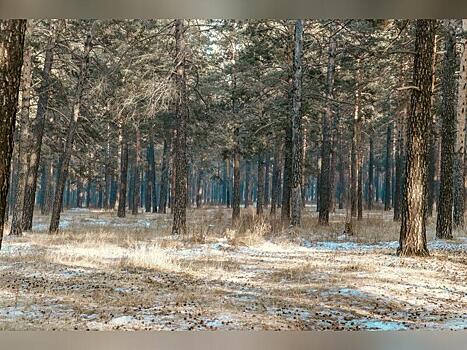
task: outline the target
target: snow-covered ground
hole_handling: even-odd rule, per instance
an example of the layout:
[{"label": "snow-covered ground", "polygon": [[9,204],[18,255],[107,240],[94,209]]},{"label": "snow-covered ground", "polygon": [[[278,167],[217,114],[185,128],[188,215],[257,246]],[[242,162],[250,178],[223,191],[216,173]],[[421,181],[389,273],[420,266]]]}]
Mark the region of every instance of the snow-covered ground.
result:
[{"label": "snow-covered ground", "polygon": [[[0,329],[80,329],[101,330],[116,329],[195,330],[210,329],[245,330],[249,329],[350,330],[467,329],[467,241],[464,236],[452,241],[430,240],[428,244],[431,255],[427,258],[400,258],[395,255],[397,241],[373,243],[358,242],[345,237],[323,241],[300,237],[294,239],[268,238],[251,245],[236,244],[226,237],[212,237],[201,243],[168,236],[161,237],[149,231],[144,237],[131,238],[141,231],[128,231],[130,227],[140,230],[153,227],[154,221],[146,217],[121,220],[98,217],[77,219],[70,215],[64,217],[71,227],[81,226],[83,231],[56,236],[33,232],[20,239],[6,239],[0,253]],[[141,226],[131,225],[139,222]]]}]

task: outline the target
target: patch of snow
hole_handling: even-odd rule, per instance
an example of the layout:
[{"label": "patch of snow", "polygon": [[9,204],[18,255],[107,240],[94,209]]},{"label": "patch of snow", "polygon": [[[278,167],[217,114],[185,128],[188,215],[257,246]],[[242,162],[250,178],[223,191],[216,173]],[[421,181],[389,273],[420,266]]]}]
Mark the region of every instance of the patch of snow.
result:
[{"label": "patch of snow", "polygon": [[127,316],[122,316],[111,318],[113,319],[109,321],[109,324],[116,326],[121,326],[130,325],[136,322],[137,321],[133,316],[125,315]]},{"label": "patch of snow", "polygon": [[406,330],[407,328],[404,324],[397,322],[391,321],[373,320],[369,320],[363,319],[365,320],[357,320],[357,324],[364,328],[368,330],[394,331],[401,330]]}]

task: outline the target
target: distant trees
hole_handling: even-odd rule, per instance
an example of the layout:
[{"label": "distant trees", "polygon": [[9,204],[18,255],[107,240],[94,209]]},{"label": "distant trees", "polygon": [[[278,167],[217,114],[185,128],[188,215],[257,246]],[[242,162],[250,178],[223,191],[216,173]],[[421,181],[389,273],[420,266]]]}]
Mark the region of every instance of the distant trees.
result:
[{"label": "distant trees", "polygon": [[[258,215],[284,226],[301,224],[302,214],[315,204],[320,225],[328,225],[330,214],[337,210],[349,210],[346,220],[363,219],[365,210],[394,210],[393,220],[402,221],[401,242],[411,244],[404,252],[423,251],[423,244],[413,243],[424,229],[417,202],[425,199],[425,194],[417,193],[420,183],[406,177],[420,177],[426,161],[426,215],[437,214],[439,237],[449,238],[451,214],[453,228],[462,227],[465,210],[465,49],[462,55],[458,82],[455,45],[465,46],[465,39],[459,34],[460,20],[452,20],[451,42],[441,27],[434,29],[441,47],[449,47],[444,57],[432,51],[430,108],[425,105],[425,68],[428,39],[417,38],[417,58],[414,62],[411,30],[423,22],[403,20],[120,20],[105,21],[69,20],[31,20],[32,29],[26,47],[21,86],[20,109],[17,114],[14,155],[11,168],[8,201],[12,234],[31,229],[35,205],[45,214],[52,213],[50,233],[58,230],[61,211],[75,206],[115,210],[118,217],[139,213],[142,207],[148,212],[173,215],[173,234],[186,233],[186,209],[210,205],[231,208],[232,223],[237,223],[243,214],[241,208],[255,207]],[[429,134],[420,140],[427,112],[430,116]],[[93,40],[84,40],[93,25]]]},{"label": "distant trees", "polygon": [[23,50],[26,25],[26,20],[0,20],[0,96],[3,96],[0,100],[0,207],[0,249],[2,243],[7,196],[9,187],[10,173],[10,164],[13,147],[13,135],[15,124],[17,105],[21,76],[21,70],[23,59]]}]

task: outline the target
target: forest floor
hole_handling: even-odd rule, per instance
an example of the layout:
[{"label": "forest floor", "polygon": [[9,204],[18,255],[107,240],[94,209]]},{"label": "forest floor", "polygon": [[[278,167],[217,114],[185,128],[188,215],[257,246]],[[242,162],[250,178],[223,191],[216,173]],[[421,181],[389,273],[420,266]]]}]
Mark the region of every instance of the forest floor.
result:
[{"label": "forest floor", "polygon": [[365,215],[364,220],[356,224],[356,235],[349,237],[342,235],[345,213],[341,211],[331,216],[331,226],[323,228],[317,225],[315,209],[307,207],[301,231],[279,233],[266,223],[255,223],[247,210],[238,229],[229,228],[230,211],[226,209],[210,209],[190,210],[188,214],[189,235],[183,238],[170,236],[171,215],[145,214],[118,219],[114,213],[90,210],[69,210],[62,214],[61,234],[47,235],[47,217],[39,216],[35,219],[33,232],[19,238],[6,237],[0,255],[0,330],[113,330],[196,330],[213,329],[236,330],[327,330],[467,329],[467,238],[465,232],[457,232],[453,241],[440,241],[433,238],[434,223],[430,221],[428,232],[430,258],[400,258],[396,256],[398,224],[393,222],[389,212],[375,211]]}]

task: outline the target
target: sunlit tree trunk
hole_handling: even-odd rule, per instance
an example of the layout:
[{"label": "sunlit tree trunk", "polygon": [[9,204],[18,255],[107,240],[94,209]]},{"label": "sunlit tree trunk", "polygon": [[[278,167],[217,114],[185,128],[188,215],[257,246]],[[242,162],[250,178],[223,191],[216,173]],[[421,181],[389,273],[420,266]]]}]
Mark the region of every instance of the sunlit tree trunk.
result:
[{"label": "sunlit tree trunk", "polygon": [[429,255],[426,240],[426,217],[427,195],[426,184],[427,180],[429,135],[431,123],[431,88],[433,76],[431,70],[434,47],[434,39],[436,20],[416,20],[413,78],[413,86],[411,93],[410,108],[407,123],[407,145],[404,183],[404,199],[402,207],[401,227],[398,254],[403,255]]}]

